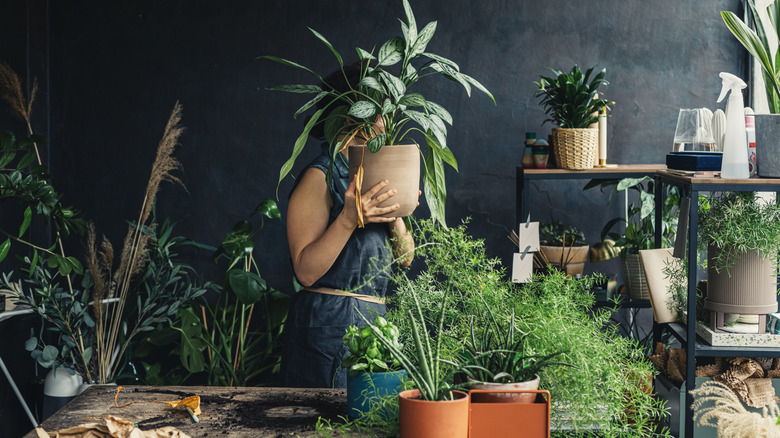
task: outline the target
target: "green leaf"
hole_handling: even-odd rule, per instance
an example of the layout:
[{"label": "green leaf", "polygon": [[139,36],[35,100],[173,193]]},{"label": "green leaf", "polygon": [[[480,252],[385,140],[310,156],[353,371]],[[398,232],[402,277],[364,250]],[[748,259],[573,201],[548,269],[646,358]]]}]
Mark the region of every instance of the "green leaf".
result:
[{"label": "green leaf", "polygon": [[25,342],[24,347],[26,351],[31,352],[37,347],[38,343],[38,341],[36,337],[29,337]]},{"label": "green leaf", "polygon": [[19,169],[23,169],[27,167],[35,160],[36,156],[35,150],[31,150],[25,154],[19,161],[17,164],[16,168]]},{"label": "green leaf", "polygon": [[376,78],[369,76],[365,76],[359,83],[359,85],[367,87],[378,91],[381,93],[385,93],[385,89],[381,84]]},{"label": "green leaf", "polygon": [[9,252],[11,245],[11,243],[10,238],[8,238],[1,244],[0,245],[0,262],[2,262],[7,256]]},{"label": "green leaf", "polygon": [[284,65],[306,71],[314,76],[321,82],[323,82],[323,78],[318,74],[312,70],[304,66],[294,62],[281,58],[274,56],[269,55],[265,55],[257,58],[258,59],[265,59],[280,63]]},{"label": "green leaf", "polygon": [[313,98],[307,102],[294,113],[293,118],[297,118],[297,116],[302,114],[318,103],[321,100],[330,94],[327,92],[323,91]]},{"label": "green leaf", "polygon": [[384,115],[388,114],[392,112],[397,108],[395,104],[393,104],[389,98],[386,98],[383,103],[382,111],[382,115]]},{"label": "green leaf", "polygon": [[438,23],[434,21],[427,24],[420,32],[414,43],[409,56],[411,58],[423,53],[435,32]]},{"label": "green leaf", "polygon": [[380,77],[387,87],[393,97],[397,100],[401,98],[406,92],[406,87],[402,80],[397,77],[386,72],[380,72]]},{"label": "green leaf", "polygon": [[383,66],[388,66],[393,65],[399,62],[403,59],[403,54],[405,47],[405,43],[403,39],[399,37],[394,37],[384,43],[379,52],[378,65]]},{"label": "green leaf", "polygon": [[296,141],[294,145],[293,151],[289,159],[285,162],[280,170],[276,193],[278,199],[278,189],[281,182],[290,172],[297,158],[303,149],[308,139],[309,132],[317,122],[325,109],[321,109],[314,113],[305,126],[303,131]]},{"label": "green leaf", "polygon": [[426,105],[426,101],[422,95],[418,93],[410,93],[403,96],[399,101],[399,105],[405,105],[409,107],[421,107]]},{"label": "green leaf", "polygon": [[459,73],[459,75],[463,78],[469,83],[484,93],[496,104],[495,98],[494,97],[480,82],[473,78],[463,73]]},{"label": "green leaf", "polygon": [[252,213],[252,215],[259,213],[271,219],[280,218],[281,215],[276,202],[271,199],[267,199],[258,205]]},{"label": "green leaf", "polygon": [[16,157],[16,153],[13,151],[7,151],[0,155],[0,169],[4,168]]},{"label": "green leaf", "polygon": [[48,345],[43,349],[41,357],[44,361],[49,362],[54,361],[57,357],[59,353],[59,350],[55,347],[51,345]]},{"label": "green leaf", "polygon": [[348,106],[338,106],[331,111],[324,123],[325,140],[329,142],[334,142],[341,131],[344,125],[348,109]]},{"label": "green leaf", "polygon": [[262,298],[267,288],[266,281],[256,274],[249,272],[234,269],[228,272],[228,283],[231,290],[239,301],[245,305],[252,305]]},{"label": "green leaf", "polygon": [[318,32],[311,28],[308,28],[311,32],[327,46],[335,56],[340,66],[343,67],[343,61],[341,56],[327,39],[322,35]]},{"label": "green leaf", "polygon": [[77,273],[78,274],[82,274],[83,272],[83,267],[79,260],[72,256],[68,256],[66,259],[67,261],[70,265],[73,271]]},{"label": "green leaf", "polygon": [[429,119],[427,115],[421,112],[413,110],[404,110],[403,114],[419,125],[425,131],[429,130],[430,124]]},{"label": "green leaf", "polygon": [[319,93],[323,91],[321,87],[317,85],[281,85],[273,87],[267,89],[273,91],[280,91],[299,94],[310,94]]},{"label": "green leaf", "polygon": [[408,0],[403,0],[403,5],[407,20],[408,42],[414,42],[417,38],[417,28],[415,18],[412,10]]},{"label": "green leaf", "polygon": [[378,151],[385,143],[387,139],[387,135],[385,133],[381,133],[369,139],[366,145],[370,152],[374,153]]},{"label": "green leaf", "polygon": [[29,206],[25,209],[24,214],[24,218],[22,224],[20,225],[19,232],[17,237],[22,237],[29,227],[31,222],[32,216],[32,210],[30,206]]},{"label": "green leaf", "polygon": [[356,48],[357,53],[360,60],[365,60],[367,59],[372,60],[376,59],[374,55],[371,53],[361,48]]},{"label": "green leaf", "polygon": [[370,102],[366,101],[357,101],[349,108],[348,114],[354,117],[364,119],[368,119],[372,117],[376,114],[376,109],[375,105]]},{"label": "green leaf", "polygon": [[432,114],[434,114],[441,118],[442,120],[451,125],[453,124],[453,119],[451,115],[445,108],[438,104],[430,101],[426,101],[425,104],[426,109]]},{"label": "green leaf", "polygon": [[38,253],[37,249],[33,249],[33,256],[29,266],[29,276],[32,277],[35,272],[37,266],[38,258]]}]

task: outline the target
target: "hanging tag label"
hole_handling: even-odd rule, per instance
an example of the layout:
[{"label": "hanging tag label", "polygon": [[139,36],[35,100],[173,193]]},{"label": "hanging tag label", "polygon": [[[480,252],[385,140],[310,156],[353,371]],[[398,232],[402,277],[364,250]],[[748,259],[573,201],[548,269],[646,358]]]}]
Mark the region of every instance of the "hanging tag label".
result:
[{"label": "hanging tag label", "polygon": [[526,246],[531,247],[527,250],[534,252],[539,250],[539,222],[526,222],[519,225],[518,234],[518,238],[519,242],[518,246],[518,250],[524,249]]},{"label": "hanging tag label", "polygon": [[520,253],[515,253],[513,257],[512,276],[512,281],[516,283],[525,283],[531,280],[533,272],[533,252],[527,252]]}]

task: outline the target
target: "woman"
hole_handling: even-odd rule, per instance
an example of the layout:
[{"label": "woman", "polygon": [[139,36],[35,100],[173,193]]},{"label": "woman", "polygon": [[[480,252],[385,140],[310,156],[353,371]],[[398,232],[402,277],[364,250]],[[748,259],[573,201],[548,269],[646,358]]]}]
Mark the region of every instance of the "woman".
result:
[{"label": "woman", "polygon": [[[383,208],[377,205],[394,196],[396,191],[392,188],[381,194],[376,194],[393,183],[386,180],[363,192],[360,199],[365,227],[359,229],[355,192],[355,180],[349,181],[346,147],[338,154],[333,166],[331,184],[326,179],[331,160],[328,145],[324,143],[321,155],[303,171],[290,197],[287,220],[289,246],[295,275],[304,288],[293,297],[286,325],[287,334],[282,361],[282,378],[285,386],[310,387],[346,387],[346,371],[339,366],[347,350],[341,341],[349,325],[365,325],[358,315],[358,311],[368,318],[385,313],[384,298],[387,291],[390,265],[395,257],[402,265],[409,266],[413,255],[414,242],[402,219],[381,216],[399,209],[398,203]],[[338,90],[348,90],[347,82],[354,84],[359,81],[359,63],[332,74],[324,81]],[[365,144],[366,139],[356,135],[344,146]],[[382,132],[384,127],[380,116],[376,124],[375,132]],[[392,249],[388,249],[389,238]]]}]

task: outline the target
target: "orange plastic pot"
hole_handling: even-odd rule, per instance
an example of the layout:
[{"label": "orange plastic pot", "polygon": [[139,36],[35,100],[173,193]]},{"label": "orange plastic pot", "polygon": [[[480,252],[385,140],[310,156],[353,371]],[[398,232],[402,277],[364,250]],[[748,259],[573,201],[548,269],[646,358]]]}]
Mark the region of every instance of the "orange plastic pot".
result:
[{"label": "orange plastic pot", "polygon": [[460,391],[453,391],[454,400],[432,401],[423,400],[418,389],[399,392],[399,413],[401,438],[467,438],[469,430],[469,397],[467,393]]},{"label": "orange plastic pot", "polygon": [[[550,393],[545,390],[503,390],[499,391],[471,389],[470,394],[470,409],[469,438],[486,438],[520,436],[524,438],[550,438]],[[518,403],[494,402],[493,396],[497,393],[528,393],[536,398],[530,403]]]}]

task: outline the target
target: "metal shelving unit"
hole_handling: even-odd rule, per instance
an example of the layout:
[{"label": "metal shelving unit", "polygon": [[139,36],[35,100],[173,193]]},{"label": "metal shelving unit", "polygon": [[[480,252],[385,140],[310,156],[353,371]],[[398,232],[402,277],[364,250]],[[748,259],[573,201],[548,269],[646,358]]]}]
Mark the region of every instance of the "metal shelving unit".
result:
[{"label": "metal shelving unit", "polygon": [[[709,177],[679,176],[663,170],[655,174],[656,223],[660,223],[663,202],[664,184],[679,187],[681,199],[686,197],[690,199],[690,207],[688,215],[688,246],[687,251],[688,267],[687,313],[689,321],[696,321],[697,251],[698,216],[698,199],[701,192],[733,191],[780,192],[780,179],[759,178],[741,179],[728,179]],[[686,399],[685,406],[681,408],[681,412],[685,412],[685,421],[684,428],[686,438],[693,438],[694,428],[692,407],[693,399],[690,391],[695,388],[695,379],[696,357],[737,357],[742,356],[765,357],[780,357],[780,348],[752,347],[715,347],[708,345],[695,334],[695,324],[667,323],[657,327],[656,333],[661,329],[666,328],[679,340],[686,350],[688,360],[686,364]],[[656,248],[661,246],[661,230],[656,226],[655,239]]]}]

